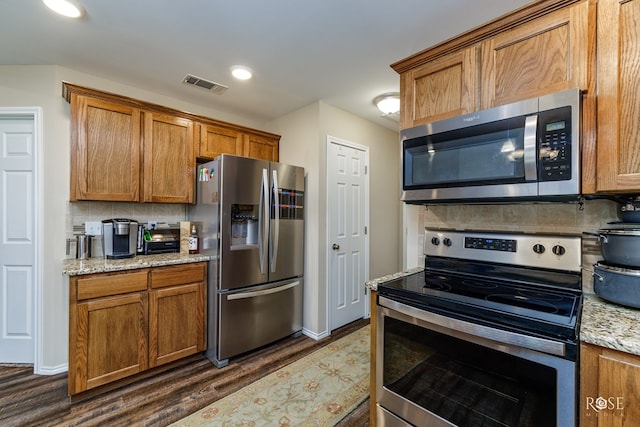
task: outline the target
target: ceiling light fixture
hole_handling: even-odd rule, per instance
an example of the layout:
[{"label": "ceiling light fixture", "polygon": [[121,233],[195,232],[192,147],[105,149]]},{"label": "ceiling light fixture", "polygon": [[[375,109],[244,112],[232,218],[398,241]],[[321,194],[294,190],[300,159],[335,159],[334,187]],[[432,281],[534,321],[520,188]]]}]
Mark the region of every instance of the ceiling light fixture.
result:
[{"label": "ceiling light fixture", "polygon": [[236,66],[231,67],[231,73],[236,79],[241,80],[248,80],[252,78],[252,71],[248,68],[244,66],[238,65],[234,65]]},{"label": "ceiling light fixture", "polygon": [[381,112],[384,115],[388,115],[398,113],[400,109],[400,104],[399,93],[395,92],[390,92],[378,96],[374,98],[373,102]]},{"label": "ceiling light fixture", "polygon": [[74,0],[43,0],[43,3],[49,8],[55,12],[64,16],[72,18],[79,18],[83,16],[85,11],[83,7],[79,3]]}]

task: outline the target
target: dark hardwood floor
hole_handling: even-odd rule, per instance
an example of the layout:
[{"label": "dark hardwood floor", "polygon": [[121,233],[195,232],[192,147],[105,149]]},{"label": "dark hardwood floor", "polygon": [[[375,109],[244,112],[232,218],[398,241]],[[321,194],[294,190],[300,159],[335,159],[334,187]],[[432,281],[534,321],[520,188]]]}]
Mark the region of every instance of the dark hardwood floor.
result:
[{"label": "dark hardwood floor", "polygon": [[[165,426],[182,418],[274,371],[366,325],[369,320],[359,320],[334,331],[330,337],[317,341],[304,336],[296,338],[287,338],[275,344],[232,360],[229,365],[218,370],[205,357],[156,375],[72,404],[67,394],[67,373],[50,376],[32,375],[32,367],[0,367],[0,426],[129,426],[133,425],[156,426]],[[357,427],[368,426],[369,403],[368,399],[337,425],[343,427]]]}]

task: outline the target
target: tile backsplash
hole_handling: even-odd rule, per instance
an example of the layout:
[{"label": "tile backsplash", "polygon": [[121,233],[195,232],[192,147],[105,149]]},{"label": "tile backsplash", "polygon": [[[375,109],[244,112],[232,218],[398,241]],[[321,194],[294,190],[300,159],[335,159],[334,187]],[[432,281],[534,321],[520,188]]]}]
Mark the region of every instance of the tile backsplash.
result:
[{"label": "tile backsplash", "polygon": [[[187,205],[181,204],[143,203],[111,202],[78,201],[76,202],[69,202],[67,206],[66,223],[65,228],[67,239],[72,237],[73,233],[84,230],[84,223],[90,221],[101,221],[105,219],[118,218],[123,218],[135,220],[140,223],[145,224],[150,221],[156,221],[159,223],[167,223],[174,224],[187,219],[186,211]],[[93,246],[96,250],[91,256],[102,256],[101,242],[101,238],[97,237]]]},{"label": "tile backsplash", "polygon": [[[572,203],[509,204],[493,205],[439,205],[414,207],[413,214],[417,215],[416,222],[418,226],[418,247],[422,249],[424,228],[470,229],[477,230],[512,231],[534,233],[558,233],[581,234],[585,232],[596,232],[601,228],[605,228],[608,222],[618,221],[617,213],[618,203],[606,200],[586,200],[584,204]],[[593,265],[602,258],[597,237],[582,234],[582,252],[583,266],[588,269],[592,269]],[[591,273],[585,269],[583,273],[583,291],[593,294],[593,281]],[[419,250],[418,265],[424,265],[424,256]]]}]

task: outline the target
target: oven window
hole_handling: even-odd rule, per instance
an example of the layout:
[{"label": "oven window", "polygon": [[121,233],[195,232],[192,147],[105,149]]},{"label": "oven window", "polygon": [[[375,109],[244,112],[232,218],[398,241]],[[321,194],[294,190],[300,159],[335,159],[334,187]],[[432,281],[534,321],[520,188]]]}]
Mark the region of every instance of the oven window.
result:
[{"label": "oven window", "polygon": [[554,426],[556,418],[556,373],[555,369],[414,325],[384,316],[383,386],[427,410],[457,425],[466,426]]}]

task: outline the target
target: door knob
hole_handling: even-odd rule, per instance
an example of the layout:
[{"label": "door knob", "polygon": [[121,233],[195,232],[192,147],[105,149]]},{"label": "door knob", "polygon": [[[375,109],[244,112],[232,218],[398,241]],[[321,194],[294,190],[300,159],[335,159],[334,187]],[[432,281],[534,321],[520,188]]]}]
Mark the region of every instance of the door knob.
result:
[{"label": "door knob", "polygon": [[332,246],[332,249],[335,250],[339,250],[340,248],[340,246],[339,245],[334,243]]}]

